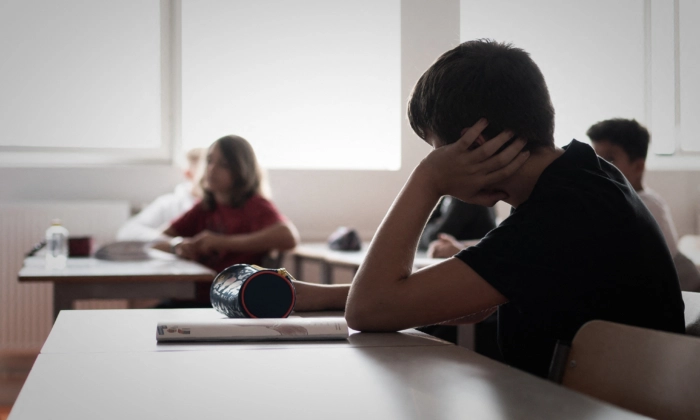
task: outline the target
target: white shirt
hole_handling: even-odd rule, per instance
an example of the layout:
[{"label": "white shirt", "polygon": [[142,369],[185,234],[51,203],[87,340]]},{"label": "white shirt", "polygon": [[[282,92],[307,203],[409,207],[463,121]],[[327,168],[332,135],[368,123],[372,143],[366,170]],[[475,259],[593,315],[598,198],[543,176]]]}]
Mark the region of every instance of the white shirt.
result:
[{"label": "white shirt", "polygon": [[192,193],[192,185],[189,181],[177,185],[173,193],[169,193],[161,196],[156,199],[139,213],[128,220],[118,231],[117,236],[118,241],[132,240],[145,241],[153,241],[159,239],[167,239],[162,235],[162,231],[168,227],[170,223],[190,209],[199,200]]},{"label": "white shirt", "polygon": [[648,189],[636,192],[654,217],[662,232],[672,256],[675,257],[678,252],[678,237],[676,229],[672,219],[670,209],[662,197],[652,190]]},{"label": "white shirt", "polygon": [[652,190],[646,189],[637,193],[654,217],[662,232],[666,241],[674,262],[678,276],[681,290],[692,291],[700,291],[700,273],[693,262],[678,250],[678,237],[668,205],[659,195]]}]

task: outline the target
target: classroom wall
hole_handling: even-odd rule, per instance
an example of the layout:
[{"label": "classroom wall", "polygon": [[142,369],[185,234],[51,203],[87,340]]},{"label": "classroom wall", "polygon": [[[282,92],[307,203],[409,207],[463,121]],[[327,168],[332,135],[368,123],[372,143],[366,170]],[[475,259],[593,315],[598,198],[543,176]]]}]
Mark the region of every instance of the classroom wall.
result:
[{"label": "classroom wall", "polygon": [[[324,171],[282,170],[270,171],[269,175],[276,202],[282,210],[298,227],[304,240],[324,240],[337,226],[351,226],[357,228],[363,237],[370,238],[412,169],[430,149],[412,132],[405,118],[402,121],[402,168],[398,171]],[[158,195],[170,191],[181,178],[179,169],[165,165],[141,165],[130,167],[70,168],[0,168],[0,200],[48,199],[73,200],[94,199],[127,200],[134,205],[145,204]],[[424,1],[420,0],[403,0],[402,5],[402,88],[400,102],[405,104],[415,81],[438,55],[459,43],[459,0]],[[647,183],[667,199],[680,234],[696,232],[696,212],[700,198],[697,188],[700,183],[700,171],[664,171],[648,173]]]},{"label": "classroom wall", "polygon": [[[298,227],[304,240],[324,239],[337,227],[342,225],[356,227],[364,237],[370,237],[376,228],[413,167],[430,148],[411,132],[407,121],[402,119],[402,168],[398,171],[270,171],[269,175],[276,203]],[[148,202],[158,195],[169,191],[181,179],[178,169],[166,166],[136,166],[138,167],[72,168],[0,168],[0,199],[124,199],[136,204]],[[402,89],[399,101],[405,104],[414,82],[438,55],[459,43],[459,2],[455,0],[430,1],[411,0],[402,2]]]}]

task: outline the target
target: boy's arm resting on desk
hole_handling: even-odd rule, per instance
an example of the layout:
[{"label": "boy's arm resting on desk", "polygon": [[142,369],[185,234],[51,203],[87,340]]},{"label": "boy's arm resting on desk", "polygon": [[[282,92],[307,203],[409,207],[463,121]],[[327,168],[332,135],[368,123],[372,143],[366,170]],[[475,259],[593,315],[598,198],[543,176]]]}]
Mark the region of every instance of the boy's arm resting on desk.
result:
[{"label": "boy's arm resting on desk", "polygon": [[313,311],[336,310],[344,310],[350,286],[349,284],[329,285],[322,285],[295,280],[293,281],[296,297],[296,301],[294,310],[298,312]]},{"label": "boy's arm resting on desk", "polygon": [[511,137],[511,133],[503,133],[470,151],[470,147],[486,125],[481,122],[469,129],[456,143],[437,148],[426,157],[413,172],[380,226],[369,248],[368,253],[351,286],[346,309],[346,318],[350,328],[363,331],[391,331],[454,320],[490,309],[507,302],[506,298],[461,260],[451,258],[413,273],[412,268],[416,246],[424,224],[439,198],[448,194],[472,203],[490,206],[504,197],[504,193],[489,192],[485,187],[512,175],[525,161],[530,154],[520,152],[525,143],[518,139],[498,154],[494,153]]},{"label": "boy's arm resting on desk", "polygon": [[494,307],[478,312],[474,313],[470,315],[452,320],[439,323],[442,325],[451,325],[455,326],[467,324],[473,324],[478,323],[484,320],[497,311],[498,307]]}]

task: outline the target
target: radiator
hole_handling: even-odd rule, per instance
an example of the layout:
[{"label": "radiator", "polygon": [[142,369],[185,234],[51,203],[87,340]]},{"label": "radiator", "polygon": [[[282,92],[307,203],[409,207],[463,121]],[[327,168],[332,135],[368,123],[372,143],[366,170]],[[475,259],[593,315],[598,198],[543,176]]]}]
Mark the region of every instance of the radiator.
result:
[{"label": "radiator", "polygon": [[[24,256],[35,244],[43,239],[46,230],[54,218],[61,219],[63,226],[67,228],[70,236],[92,236],[97,246],[113,241],[118,229],[126,220],[129,215],[129,204],[125,201],[27,201],[23,202],[0,202],[0,351],[28,350],[32,352],[41,348],[53,324],[53,314],[52,284],[36,283],[18,283],[17,276],[22,265]],[[98,308],[118,308],[127,307],[124,301],[96,301],[94,302],[78,302],[77,307],[81,309]]]}]

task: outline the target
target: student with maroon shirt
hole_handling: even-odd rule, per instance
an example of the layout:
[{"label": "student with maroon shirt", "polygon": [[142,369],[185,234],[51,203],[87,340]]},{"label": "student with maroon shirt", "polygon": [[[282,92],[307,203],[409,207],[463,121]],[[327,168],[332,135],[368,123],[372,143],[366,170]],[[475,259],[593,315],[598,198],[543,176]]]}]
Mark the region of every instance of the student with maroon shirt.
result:
[{"label": "student with maroon shirt", "polygon": [[[251,145],[242,137],[231,135],[217,139],[207,151],[205,172],[202,179],[203,199],[190,210],[172,223],[164,232],[172,240],[155,244],[156,248],[172,252],[183,258],[197,261],[218,272],[233,264],[260,264],[263,257],[271,250],[287,250],[295,247],[298,241],[298,234],[294,225],[279,212],[273,203],[263,196],[263,182],[259,165]],[[197,289],[198,302],[208,304],[209,284],[203,284]]]}]

